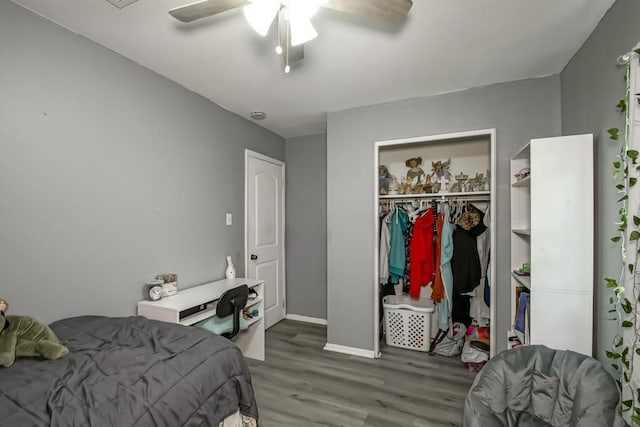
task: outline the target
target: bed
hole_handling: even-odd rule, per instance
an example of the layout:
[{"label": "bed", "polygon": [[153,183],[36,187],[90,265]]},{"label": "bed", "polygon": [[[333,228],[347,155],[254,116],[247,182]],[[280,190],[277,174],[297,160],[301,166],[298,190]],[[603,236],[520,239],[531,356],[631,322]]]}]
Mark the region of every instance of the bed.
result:
[{"label": "bed", "polygon": [[202,329],[135,317],[112,318],[99,316],[80,316],[55,322],[49,326],[71,351],[66,357],[54,361],[32,358],[19,359],[9,368],[0,368],[0,424],[10,426],[171,426],[218,426],[226,419],[227,425],[256,426],[258,413],[248,366],[239,349],[229,340]]}]

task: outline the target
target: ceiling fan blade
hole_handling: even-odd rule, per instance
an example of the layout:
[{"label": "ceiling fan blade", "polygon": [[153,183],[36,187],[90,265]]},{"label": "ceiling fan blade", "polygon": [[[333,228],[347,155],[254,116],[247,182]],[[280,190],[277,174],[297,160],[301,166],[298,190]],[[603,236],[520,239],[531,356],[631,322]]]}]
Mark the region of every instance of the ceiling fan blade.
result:
[{"label": "ceiling fan blade", "polygon": [[183,22],[188,22],[207,17],[236,8],[241,7],[249,3],[249,0],[204,0],[169,10],[169,14],[175,18]]},{"label": "ceiling fan blade", "polygon": [[393,22],[400,22],[406,17],[413,4],[412,0],[326,0],[328,1],[322,6],[342,12],[355,15],[368,17],[384,21]]}]

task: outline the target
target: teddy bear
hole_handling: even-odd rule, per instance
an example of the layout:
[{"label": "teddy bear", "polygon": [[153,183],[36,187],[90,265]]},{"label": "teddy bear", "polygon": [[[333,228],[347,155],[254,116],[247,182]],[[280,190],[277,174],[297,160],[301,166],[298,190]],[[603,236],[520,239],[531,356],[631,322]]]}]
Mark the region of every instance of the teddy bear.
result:
[{"label": "teddy bear", "polygon": [[29,316],[19,316],[15,315],[5,316],[5,312],[9,306],[6,300],[0,299],[0,366],[9,367],[14,363],[16,357],[35,357],[40,356],[46,359],[53,360],[61,358],[68,354],[68,348],[62,344],[51,329],[46,325]]}]

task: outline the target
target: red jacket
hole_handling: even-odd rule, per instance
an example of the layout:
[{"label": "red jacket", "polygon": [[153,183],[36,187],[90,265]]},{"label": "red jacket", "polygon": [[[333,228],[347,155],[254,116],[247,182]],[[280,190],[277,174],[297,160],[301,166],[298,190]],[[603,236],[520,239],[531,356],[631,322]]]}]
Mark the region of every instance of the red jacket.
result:
[{"label": "red jacket", "polygon": [[416,298],[420,296],[421,287],[430,284],[434,279],[435,271],[434,252],[433,231],[434,217],[431,209],[428,209],[423,215],[416,219],[410,243],[410,279],[409,296]]}]

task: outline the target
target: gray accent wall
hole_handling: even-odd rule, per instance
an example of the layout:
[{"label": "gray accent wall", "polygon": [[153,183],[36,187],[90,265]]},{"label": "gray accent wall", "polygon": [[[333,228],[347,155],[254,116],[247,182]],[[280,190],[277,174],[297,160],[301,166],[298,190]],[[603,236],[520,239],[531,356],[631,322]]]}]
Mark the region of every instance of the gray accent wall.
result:
[{"label": "gray accent wall", "polygon": [[[177,272],[181,288],[223,278],[227,254],[233,256],[239,276],[244,273],[244,152],[246,148],[283,160],[285,140],[119,55],[62,28],[10,2],[1,1],[0,8],[0,296],[10,302],[10,313],[32,315],[45,322],[79,314],[134,315],[137,301],[143,298],[143,283],[160,273]],[[226,212],[233,213],[233,226],[224,226]]]},{"label": "gray accent wall", "polygon": [[327,228],[326,209],[327,190],[326,183],[326,134],[319,134],[287,139],[285,146],[285,160],[287,164],[286,207],[286,227],[287,313],[319,319],[327,319],[327,247],[326,232]]},{"label": "gray accent wall", "polygon": [[609,139],[607,129],[617,127],[623,132],[624,126],[624,116],[616,111],[615,105],[625,97],[625,67],[617,65],[616,61],[618,56],[632,49],[640,40],[640,28],[637,23],[640,12],[640,3],[636,0],[618,0],[605,15],[597,27],[561,73],[562,97],[562,129],[564,134],[592,133],[596,136],[595,159],[596,180],[595,187],[596,207],[595,314],[596,340],[596,356],[601,360],[606,360],[605,350],[612,345],[617,323],[609,320],[610,316],[607,312],[610,308],[608,300],[611,295],[604,285],[604,277],[619,278],[621,265],[619,245],[612,243],[609,239],[615,235],[618,208],[615,184],[612,177],[613,169],[612,164],[621,144]]},{"label": "gray accent wall", "polygon": [[497,128],[497,213],[497,247],[492,252],[497,268],[497,279],[493,287],[497,290],[497,330],[499,335],[498,350],[505,347],[507,330],[510,324],[510,266],[509,161],[511,156],[531,138],[559,135],[561,130],[560,113],[560,77],[555,76],[488,86],[452,93],[329,113],[327,128],[327,277],[328,343],[373,351],[374,335],[374,252],[378,248],[373,236],[376,225],[374,199],[377,168],[374,162],[374,143],[378,141],[493,128]]}]

